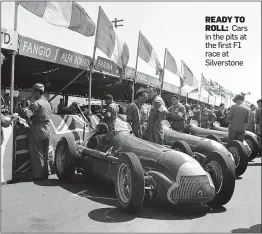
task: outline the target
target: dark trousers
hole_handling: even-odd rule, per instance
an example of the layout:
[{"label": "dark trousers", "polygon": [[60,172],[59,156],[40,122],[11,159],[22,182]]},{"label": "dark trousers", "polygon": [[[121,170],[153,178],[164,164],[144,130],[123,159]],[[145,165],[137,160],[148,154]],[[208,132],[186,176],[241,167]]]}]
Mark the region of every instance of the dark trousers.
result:
[{"label": "dark trousers", "polygon": [[237,132],[233,130],[229,129],[228,134],[228,143],[230,143],[234,140],[237,140],[243,142],[244,138],[245,131],[239,132]]},{"label": "dark trousers", "polygon": [[48,178],[48,164],[49,160],[48,159],[49,143],[49,139],[47,138],[39,140],[35,138],[30,133],[29,140],[29,146],[30,160],[32,165],[32,169],[33,177],[36,178]]}]

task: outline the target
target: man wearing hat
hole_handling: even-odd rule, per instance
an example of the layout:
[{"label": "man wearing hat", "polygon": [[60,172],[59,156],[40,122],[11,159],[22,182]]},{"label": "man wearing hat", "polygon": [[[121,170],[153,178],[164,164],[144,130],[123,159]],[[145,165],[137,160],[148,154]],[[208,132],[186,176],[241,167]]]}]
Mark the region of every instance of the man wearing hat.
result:
[{"label": "man wearing hat", "polygon": [[104,121],[108,126],[109,130],[109,131],[114,130],[115,130],[115,125],[119,110],[119,108],[117,104],[113,101],[113,96],[109,94],[107,95],[106,95],[104,99],[107,106],[105,112],[103,113]]},{"label": "man wearing hat", "polygon": [[237,104],[232,105],[232,106],[227,116],[227,120],[229,124],[228,129],[229,129],[228,134],[228,139],[229,143],[233,141],[234,140],[238,140],[242,142],[243,142],[244,138],[244,134],[246,129],[249,117],[249,109],[243,104],[244,100],[244,96],[242,95],[236,95],[236,97],[232,100]]},{"label": "man wearing hat", "polygon": [[200,125],[200,127],[205,128],[209,128],[216,119],[216,115],[213,112],[206,108],[205,104],[206,103],[202,102],[200,104],[200,110],[197,110],[192,118],[193,119],[198,121]]},{"label": "man wearing hat", "polygon": [[151,108],[147,123],[147,127],[144,133],[143,138],[151,142],[163,145],[164,135],[164,131],[162,121],[166,119],[166,114],[167,116],[168,111],[162,98],[158,95],[157,90],[157,89],[152,87],[148,87],[146,90],[149,99],[151,103]]},{"label": "man wearing hat", "polygon": [[32,100],[34,100],[30,105],[28,109],[24,109],[25,114],[30,121],[31,121],[29,139],[29,150],[32,167],[33,179],[40,180],[44,179],[48,179],[48,156],[49,146],[50,132],[49,125],[51,113],[51,107],[49,103],[43,95],[44,91],[44,85],[39,83],[38,83],[33,86],[32,96]]},{"label": "man wearing hat", "polygon": [[181,132],[183,132],[185,125],[186,112],[185,108],[182,103],[178,102],[180,101],[180,97],[177,95],[173,95],[172,98],[172,105],[168,110],[168,120],[169,120],[173,130]]}]

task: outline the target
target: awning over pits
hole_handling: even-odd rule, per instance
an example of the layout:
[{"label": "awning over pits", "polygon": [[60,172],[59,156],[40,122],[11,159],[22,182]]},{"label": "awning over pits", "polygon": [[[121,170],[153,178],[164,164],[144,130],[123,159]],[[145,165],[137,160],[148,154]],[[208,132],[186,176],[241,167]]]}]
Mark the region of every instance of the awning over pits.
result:
[{"label": "awning over pits", "polygon": [[[19,55],[17,54],[15,64],[15,89],[29,89],[37,82],[43,83],[46,87],[46,92],[51,93],[56,93],[78,75],[82,70],[80,69],[52,63],[45,61]],[[96,98],[100,98],[109,93],[113,95],[118,100],[131,100],[132,94],[132,84],[124,79],[120,84],[119,78],[97,72],[93,73],[92,92],[92,97]],[[89,89],[89,73],[87,72],[81,76],[72,84],[64,90],[64,94],[75,96],[84,96],[88,97]],[[2,87],[10,87],[11,56],[2,66]],[[135,88],[136,90],[140,87],[136,84]]]}]

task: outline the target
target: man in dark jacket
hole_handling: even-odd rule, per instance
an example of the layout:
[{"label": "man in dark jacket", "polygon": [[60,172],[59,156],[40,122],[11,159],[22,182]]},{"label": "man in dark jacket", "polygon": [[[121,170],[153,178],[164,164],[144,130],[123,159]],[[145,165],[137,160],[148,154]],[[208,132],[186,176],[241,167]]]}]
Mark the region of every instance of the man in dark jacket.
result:
[{"label": "man in dark jacket", "polygon": [[29,149],[33,175],[33,179],[37,180],[41,180],[48,179],[48,154],[49,148],[50,132],[49,125],[51,114],[51,107],[49,103],[43,95],[44,91],[44,85],[39,83],[38,83],[33,86],[32,98],[33,102],[30,104],[29,108],[24,109],[24,113],[31,123],[30,127],[29,140]]},{"label": "man in dark jacket", "polygon": [[183,132],[185,126],[186,112],[185,108],[183,104],[179,102],[180,100],[180,99],[178,95],[173,95],[172,100],[172,105],[169,109],[168,107],[169,114],[168,112],[168,120],[169,120],[173,130],[181,132]]},{"label": "man in dark jacket", "polygon": [[127,122],[131,125],[133,132],[136,137],[142,138],[143,134],[143,125],[142,110],[145,102],[147,101],[148,97],[147,92],[146,94],[146,89],[140,88],[136,93],[136,100],[132,103],[131,103],[127,109]]},{"label": "man in dark jacket", "polygon": [[246,129],[249,117],[249,111],[247,107],[243,104],[244,100],[244,96],[240,95],[236,95],[236,96],[233,100],[236,104],[231,107],[230,111],[227,116],[227,121],[229,122],[228,133],[228,138],[229,143],[233,141],[234,140],[238,140],[242,142],[243,142],[244,138],[244,134]]},{"label": "man in dark jacket", "polygon": [[256,106],[253,104],[250,105],[249,115],[249,119],[246,130],[249,131],[254,132],[252,133],[256,133],[255,118]]},{"label": "man in dark jacket", "polygon": [[225,104],[223,103],[221,103],[218,110],[215,112],[217,119],[217,120],[220,124],[222,126],[226,125],[225,124],[225,119],[226,115]]},{"label": "man in dark jacket", "polygon": [[150,100],[151,104],[151,108],[147,124],[147,128],[144,133],[143,138],[151,142],[163,145],[164,135],[164,131],[162,121],[166,119],[166,114],[167,116],[168,111],[162,98],[158,95],[157,90],[157,89],[152,87],[148,87],[147,89],[148,99]]}]

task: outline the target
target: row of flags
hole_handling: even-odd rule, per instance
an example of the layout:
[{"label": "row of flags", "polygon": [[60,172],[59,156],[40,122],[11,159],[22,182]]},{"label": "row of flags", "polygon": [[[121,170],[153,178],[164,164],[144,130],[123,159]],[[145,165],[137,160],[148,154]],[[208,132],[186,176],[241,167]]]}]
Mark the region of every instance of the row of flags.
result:
[{"label": "row of flags", "polygon": [[[99,49],[118,66],[120,70],[125,68],[129,60],[129,49],[127,44],[119,34],[101,7],[99,8],[97,23],[96,25],[84,9],[77,2],[58,2],[20,1],[17,3],[27,10],[42,18],[47,22],[56,26],[63,27],[81,34],[87,37],[95,36],[93,60],[95,57],[95,52],[97,48]],[[165,69],[178,76],[181,82],[180,93],[182,88],[185,84],[191,87],[197,87],[192,90],[189,93],[199,92],[201,96],[201,90],[205,89],[211,96],[220,95],[225,98],[233,96],[232,92],[228,91],[215,81],[206,79],[203,74],[202,74],[200,87],[198,81],[184,61],[181,61],[181,74],[179,71],[175,60],[166,47],[165,52],[163,68],[162,68],[157,55],[151,44],[143,34],[139,32],[136,68],[137,73],[137,69],[138,57],[143,60],[151,66],[156,69],[156,75],[158,75],[163,87],[164,73]]]}]

